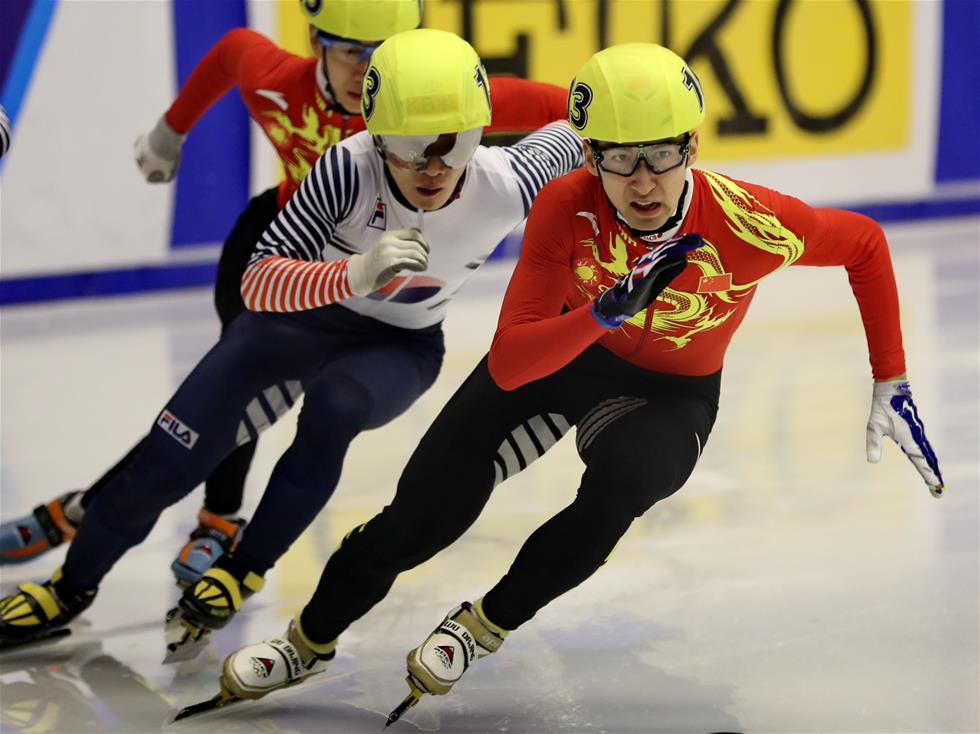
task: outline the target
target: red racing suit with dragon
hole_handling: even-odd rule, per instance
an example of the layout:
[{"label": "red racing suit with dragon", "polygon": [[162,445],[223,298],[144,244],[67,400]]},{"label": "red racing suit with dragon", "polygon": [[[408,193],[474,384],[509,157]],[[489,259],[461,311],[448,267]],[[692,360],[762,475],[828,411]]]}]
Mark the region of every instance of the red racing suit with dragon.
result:
[{"label": "red racing suit with dragon", "polygon": [[[326,81],[318,58],[297,56],[282,49],[261,34],[244,27],[227,32],[204,56],[189,76],[165,116],[167,122],[177,133],[186,134],[204,112],[235,85],[249,113],[275,148],[282,163],[285,176],[279,187],[278,204],[281,209],[316,161],[328,147],[366,128],[361,115],[346,113],[326,92]],[[491,77],[490,85],[493,120],[488,131],[524,132],[534,130],[566,116],[566,90],[554,85],[507,77]]]},{"label": "red racing suit with dragon", "polygon": [[634,236],[615,214],[597,178],[582,168],[547,184],[536,198],[527,221],[521,255],[506,293],[489,358],[489,369],[498,386],[510,390],[559,370],[595,341],[626,361],[647,370],[682,375],[709,375],[721,369],[728,345],[745,316],[761,280],[783,268],[796,265],[844,266],[861,312],[874,378],[885,379],[905,372],[897,290],[886,239],[878,223],[860,214],[828,208],[813,208],[799,200],[764,187],[739,181],[697,168],[688,171],[683,219],[656,241],[687,232],[702,234],[704,246],[687,254],[689,265],[651,305],[611,331],[594,320],[588,305],[627,272],[652,244]]}]

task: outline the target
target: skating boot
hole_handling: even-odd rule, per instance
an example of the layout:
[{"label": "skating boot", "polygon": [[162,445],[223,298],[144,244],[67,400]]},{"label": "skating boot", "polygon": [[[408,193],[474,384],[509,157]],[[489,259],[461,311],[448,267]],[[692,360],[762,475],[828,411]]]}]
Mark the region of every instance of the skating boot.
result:
[{"label": "skating boot", "polygon": [[84,493],[80,491],[72,491],[35,508],[30,515],[6,522],[0,525],[0,565],[24,563],[38,557],[47,551],[72,539],[84,513],[80,500]]},{"label": "skating boot", "polygon": [[450,613],[422,644],[409,653],[407,659],[409,695],[390,715],[386,726],[395,722],[406,711],[418,702],[423,694],[443,695],[449,692],[471,663],[496,651],[503,643],[507,631],[491,623],[482,612],[482,599],[475,604],[464,602]]},{"label": "skating boot", "polygon": [[223,555],[232,551],[240,539],[246,522],[242,517],[229,519],[213,513],[202,507],[198,515],[198,526],[193,532],[170,567],[176,578],[178,586],[186,587],[197,582],[205,571],[209,568]]},{"label": "skating boot", "polygon": [[264,578],[253,572],[242,571],[231,555],[226,554],[204,573],[196,583],[186,588],[176,608],[169,612],[167,618],[167,653],[163,663],[178,662],[196,657],[207,643],[207,638],[211,631],[224,627],[241,608],[245,600],[264,587]]},{"label": "skating boot", "polygon": [[35,642],[66,636],[71,633],[67,625],[91,604],[95,597],[96,590],[78,593],[64,587],[62,572],[59,567],[50,580],[40,585],[33,583],[22,583],[14,593],[0,600],[0,650],[6,650]]},{"label": "skating boot", "polygon": [[336,641],[324,644],[313,643],[303,634],[298,619],[291,621],[283,638],[277,638],[244,647],[228,656],[224,661],[220,682],[221,690],[217,695],[208,700],[181,710],[175,717],[176,721],[239,701],[258,699],[274,691],[295,685],[324,670],[335,654]]}]

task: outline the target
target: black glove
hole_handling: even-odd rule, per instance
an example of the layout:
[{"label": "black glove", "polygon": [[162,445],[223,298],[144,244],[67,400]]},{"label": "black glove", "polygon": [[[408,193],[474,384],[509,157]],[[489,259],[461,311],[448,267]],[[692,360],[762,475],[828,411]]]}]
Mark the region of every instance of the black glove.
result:
[{"label": "black glove", "polygon": [[599,323],[607,328],[617,328],[628,318],[648,307],[685,268],[687,264],[686,253],[703,245],[702,236],[693,232],[668,241],[640,257],[629,272],[620,278],[615,285],[599,295],[592,304],[593,314]]}]

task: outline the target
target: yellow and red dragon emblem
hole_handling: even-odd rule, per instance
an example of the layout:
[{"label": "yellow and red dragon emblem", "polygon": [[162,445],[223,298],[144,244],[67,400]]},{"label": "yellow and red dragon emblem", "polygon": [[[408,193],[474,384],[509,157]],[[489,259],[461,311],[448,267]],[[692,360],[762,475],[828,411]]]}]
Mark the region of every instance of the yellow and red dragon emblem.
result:
[{"label": "yellow and red dragon emblem", "polygon": [[[732,316],[741,300],[752,292],[761,278],[742,284],[733,279],[738,274],[726,269],[717,245],[706,239],[704,246],[688,254],[689,264],[699,269],[702,283],[706,277],[725,284],[725,288],[707,293],[688,292],[669,287],[658,297],[649,328],[656,338],[671,342],[676,350],[683,348],[700,332],[712,329],[722,324]],[[803,241],[783,226],[776,216],[749,193],[729,179],[713,173],[702,171],[710,186],[711,194],[723,213],[728,230],[744,243],[780,257],[783,261],[776,269],[788,266],[804,253]],[[604,258],[594,238],[582,239],[579,244],[589,249],[590,255],[577,258],[574,264],[576,286],[583,295],[590,299],[608,288],[629,271],[629,252],[637,245],[626,229],[618,228],[616,232],[608,234],[607,254]],[[624,322],[623,326],[643,329],[648,317],[645,309]]]}]

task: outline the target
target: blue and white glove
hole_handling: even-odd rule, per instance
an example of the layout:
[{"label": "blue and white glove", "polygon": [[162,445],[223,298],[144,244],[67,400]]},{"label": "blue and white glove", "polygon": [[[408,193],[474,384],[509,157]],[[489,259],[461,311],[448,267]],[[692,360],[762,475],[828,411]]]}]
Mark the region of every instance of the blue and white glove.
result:
[{"label": "blue and white glove", "polygon": [[617,328],[627,319],[648,307],[685,268],[687,264],[686,253],[703,245],[701,234],[689,233],[668,241],[638,258],[631,270],[619,279],[615,285],[603,292],[596,298],[591,307],[594,318],[603,326],[610,329]]},{"label": "blue and white glove", "polygon": [[883,437],[888,436],[896,442],[921,475],[933,496],[938,498],[943,496],[944,485],[937,458],[925,434],[925,430],[913,400],[908,380],[903,379],[887,381],[876,381],[874,385],[871,411],[867,427],[867,458],[870,463],[878,463],[881,457]]}]

